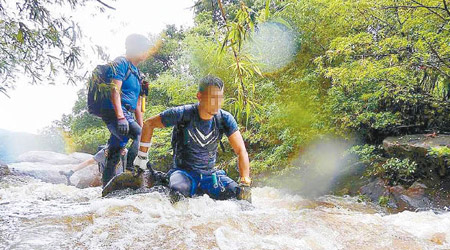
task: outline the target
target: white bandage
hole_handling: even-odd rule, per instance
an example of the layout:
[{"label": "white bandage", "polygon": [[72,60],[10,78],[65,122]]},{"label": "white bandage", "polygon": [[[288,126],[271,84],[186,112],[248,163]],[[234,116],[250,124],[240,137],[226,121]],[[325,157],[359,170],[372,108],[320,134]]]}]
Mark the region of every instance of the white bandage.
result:
[{"label": "white bandage", "polygon": [[147,152],[138,151],[138,156],[147,158],[148,156]]},{"label": "white bandage", "polygon": [[143,170],[146,170],[147,168],[148,158],[147,153],[140,151],[138,151],[138,156],[135,158],[133,162],[134,166],[137,166]]},{"label": "white bandage", "polygon": [[140,142],[139,145],[141,147],[145,147],[150,148],[152,144],[151,142]]}]

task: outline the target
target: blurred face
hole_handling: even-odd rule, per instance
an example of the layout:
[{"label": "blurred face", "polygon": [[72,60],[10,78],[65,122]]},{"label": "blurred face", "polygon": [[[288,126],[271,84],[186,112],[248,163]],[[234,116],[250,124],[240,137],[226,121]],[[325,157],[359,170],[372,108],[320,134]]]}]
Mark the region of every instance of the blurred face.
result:
[{"label": "blurred face", "polygon": [[149,58],[149,53],[147,52],[142,53],[137,55],[128,55],[127,58],[128,58],[136,65],[141,63],[145,61]]},{"label": "blurred face", "polygon": [[218,87],[214,86],[209,86],[206,90],[202,92],[198,92],[197,97],[199,101],[199,108],[203,110],[203,112],[207,113],[207,114],[212,116],[218,113],[219,109],[222,107],[223,103],[223,90],[220,90]]},{"label": "blurred face", "polygon": [[139,63],[143,62],[148,59],[149,55],[146,51],[145,53],[143,53],[135,57],[136,61]]}]

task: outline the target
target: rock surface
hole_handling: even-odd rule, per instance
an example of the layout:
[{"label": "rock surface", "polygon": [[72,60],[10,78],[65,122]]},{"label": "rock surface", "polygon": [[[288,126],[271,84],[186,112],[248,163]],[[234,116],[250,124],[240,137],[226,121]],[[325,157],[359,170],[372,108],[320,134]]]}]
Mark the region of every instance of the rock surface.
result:
[{"label": "rock surface", "polygon": [[[92,155],[83,153],[73,153],[69,155],[46,151],[31,151],[18,156],[18,162],[10,164],[10,168],[22,174],[28,175],[46,182],[57,184],[67,184],[67,178],[59,173],[59,171],[66,171],[77,166],[80,163],[93,157]],[[71,184],[81,188],[97,186],[101,186],[101,176],[98,170],[97,164],[94,164],[74,173],[70,178]]]},{"label": "rock surface", "polygon": [[11,173],[7,165],[0,161],[0,178],[2,178],[2,177],[10,174]]},{"label": "rock surface", "polygon": [[380,204],[395,209],[398,211],[410,210],[411,211],[424,210],[432,208],[433,204],[427,195],[425,191],[427,188],[423,183],[416,182],[406,189],[402,185],[392,186],[388,186],[382,179],[378,178],[371,182],[366,185],[361,187],[360,193],[368,197],[372,201],[378,203],[382,203],[383,198],[386,199],[384,204]]},{"label": "rock surface", "polygon": [[16,162],[40,162],[50,164],[64,165],[65,164],[77,164],[92,157],[92,155],[84,153],[73,153],[69,155],[48,151],[30,151],[25,153],[18,156]]},{"label": "rock surface", "polygon": [[444,146],[450,147],[450,135],[434,135],[418,134],[413,135],[409,135],[393,137],[387,137],[383,142],[383,147],[388,153],[395,154],[411,152],[421,153],[426,153],[431,147]]},{"label": "rock surface", "polygon": [[428,154],[433,147],[450,147],[450,135],[434,135],[416,134],[414,135],[410,135],[395,137],[388,137],[383,142],[383,147],[387,154],[392,157],[403,158],[408,158],[414,161],[418,164],[419,168],[417,173],[424,176],[428,176],[428,178],[443,177],[449,174],[450,160],[448,156],[429,156]]}]

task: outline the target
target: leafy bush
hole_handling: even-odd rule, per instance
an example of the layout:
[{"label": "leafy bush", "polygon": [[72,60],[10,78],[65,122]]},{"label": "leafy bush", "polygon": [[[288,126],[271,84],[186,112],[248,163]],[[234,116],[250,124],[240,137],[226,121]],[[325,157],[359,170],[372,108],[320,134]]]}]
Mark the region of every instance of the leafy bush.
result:
[{"label": "leafy bush", "polygon": [[389,158],[387,161],[382,164],[375,165],[375,167],[372,171],[372,175],[382,176],[384,179],[389,180],[390,184],[394,185],[399,184],[411,184],[414,180],[414,174],[417,169],[417,163],[408,159]]},{"label": "leafy bush", "polygon": [[360,162],[367,165],[365,175],[369,177],[375,177],[377,176],[389,181],[392,185],[401,184],[409,184],[415,180],[416,176],[414,175],[417,170],[417,163],[408,159],[389,158],[387,159],[383,157],[383,150],[381,146],[379,146],[364,144],[366,145],[360,145],[354,146],[348,150],[348,153],[354,154],[358,156]]},{"label": "leafy bush", "polygon": [[443,147],[432,147],[428,153],[429,156],[441,157],[445,157],[450,156],[450,148],[446,146],[441,146]]},{"label": "leafy bush", "polygon": [[75,150],[78,151],[89,153],[93,154],[97,152],[98,146],[106,144],[109,138],[110,134],[106,126],[102,126],[104,127],[95,128],[97,127],[87,129],[84,133],[79,134],[75,136],[73,141],[75,146]]}]

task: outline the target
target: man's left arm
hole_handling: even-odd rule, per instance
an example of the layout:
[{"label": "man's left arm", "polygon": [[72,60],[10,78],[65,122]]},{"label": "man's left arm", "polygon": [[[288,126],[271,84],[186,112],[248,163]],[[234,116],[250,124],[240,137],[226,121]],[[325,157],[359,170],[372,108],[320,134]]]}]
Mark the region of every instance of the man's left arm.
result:
[{"label": "man's left arm", "polygon": [[[238,130],[231,134],[228,138],[230,143],[235,153],[238,157],[238,162],[239,172],[241,180],[241,182],[245,182],[245,180],[249,180],[250,168],[249,160],[247,151],[241,134],[239,130]],[[251,184],[249,183],[243,183],[246,184]]]},{"label": "man's left arm", "polygon": [[142,105],[142,96],[139,96],[135,112],[136,119],[138,123],[141,128],[143,127],[143,118],[142,107],[141,109]]}]

